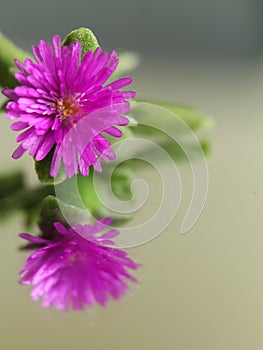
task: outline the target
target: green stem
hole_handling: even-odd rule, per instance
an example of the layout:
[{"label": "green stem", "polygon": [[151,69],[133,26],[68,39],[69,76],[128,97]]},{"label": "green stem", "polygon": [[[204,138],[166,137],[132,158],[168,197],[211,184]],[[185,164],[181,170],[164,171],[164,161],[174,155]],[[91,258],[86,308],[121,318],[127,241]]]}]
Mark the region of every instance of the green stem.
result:
[{"label": "green stem", "polygon": [[24,188],[17,192],[5,197],[0,199],[0,219],[7,216],[15,211],[22,211],[26,216],[26,224],[29,225],[37,219],[42,201],[49,195],[54,195],[54,186],[39,186],[39,187],[31,189]]},{"label": "green stem", "polygon": [[22,172],[16,171],[18,172],[14,172],[3,175],[0,176],[0,200],[20,191],[25,188],[25,182],[24,175]]},{"label": "green stem", "polygon": [[12,68],[15,68],[14,58],[15,58],[23,62],[25,58],[30,57],[30,54],[23,50],[18,47],[5,36],[0,32],[0,85],[6,87],[10,87],[10,88],[14,87],[19,84],[16,80],[12,71]]}]

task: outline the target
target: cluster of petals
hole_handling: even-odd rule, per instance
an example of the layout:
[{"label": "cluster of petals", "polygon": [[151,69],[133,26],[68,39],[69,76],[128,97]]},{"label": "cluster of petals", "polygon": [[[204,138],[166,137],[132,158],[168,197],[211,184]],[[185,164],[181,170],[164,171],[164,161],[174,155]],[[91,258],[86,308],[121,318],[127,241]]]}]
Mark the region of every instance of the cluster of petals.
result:
[{"label": "cluster of petals", "polygon": [[94,52],[88,51],[82,59],[82,50],[80,42],[70,44],[70,46],[62,46],[60,37],[56,34],[52,40],[52,46],[42,40],[33,50],[35,61],[28,58],[24,63],[15,61],[19,71],[14,75],[20,85],[12,89],[4,88],[3,92],[10,100],[6,107],[7,117],[15,121],[12,125],[12,129],[21,133],[17,138],[19,145],[13,154],[13,158],[20,158],[26,151],[38,161],[43,160],[49,153],[53,152],[50,175],[55,177],[63,164],[66,176],[70,177],[78,173],[87,176],[91,165],[97,172],[101,170],[100,159],[106,162],[114,158],[115,154],[106,136],[120,137],[122,134],[118,127],[127,125],[129,121],[125,116],[130,112],[130,103],[128,99],[135,97],[135,92],[120,90],[132,82],[132,78],[124,78],[105,84],[119,65],[115,50],[108,53],[98,47]]},{"label": "cluster of petals", "polygon": [[129,258],[125,251],[111,247],[113,243],[112,239],[118,234],[117,230],[111,229],[105,230],[112,220],[109,218],[99,220],[93,225],[77,225],[74,227],[65,227],[62,223],[56,222],[54,226],[56,233],[55,237],[51,240],[47,240],[43,238],[34,236],[24,233],[19,235],[34,245],[39,245],[39,248],[28,258],[24,267],[21,272],[21,284],[28,284],[33,286],[31,293],[33,300],[42,299],[42,305],[45,307],[53,306],[61,310],[65,310],[72,308],[76,310],[82,309],[86,306],[91,306],[97,303],[103,306],[106,305],[110,298],[118,299],[128,291],[130,281],[137,282],[136,278],[131,275],[128,270],[136,270],[139,265]]}]

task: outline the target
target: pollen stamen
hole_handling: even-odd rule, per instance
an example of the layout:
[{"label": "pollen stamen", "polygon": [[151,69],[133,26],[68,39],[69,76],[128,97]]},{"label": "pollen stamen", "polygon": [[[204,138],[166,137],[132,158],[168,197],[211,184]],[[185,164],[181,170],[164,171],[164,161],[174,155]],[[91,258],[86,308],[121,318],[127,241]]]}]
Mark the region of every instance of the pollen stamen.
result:
[{"label": "pollen stamen", "polygon": [[76,116],[80,111],[80,107],[78,102],[77,102],[75,98],[71,97],[66,97],[66,98],[59,100],[56,104],[56,108],[57,110],[60,114],[63,119],[68,119],[68,118]]}]

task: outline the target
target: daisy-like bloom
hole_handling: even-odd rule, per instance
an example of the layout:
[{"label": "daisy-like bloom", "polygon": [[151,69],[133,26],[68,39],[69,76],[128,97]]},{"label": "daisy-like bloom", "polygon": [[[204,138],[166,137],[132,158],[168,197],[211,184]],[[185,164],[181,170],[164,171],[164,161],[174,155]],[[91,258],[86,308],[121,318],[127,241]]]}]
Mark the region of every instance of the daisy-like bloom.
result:
[{"label": "daisy-like bloom", "polygon": [[[67,178],[79,173],[85,176],[89,174],[89,167],[93,166],[95,170],[100,171],[101,167],[98,158],[102,159],[106,162],[115,157],[109,141],[103,136],[102,131],[114,137],[119,137],[123,134],[115,126],[123,126],[128,124],[128,119],[122,116],[130,112],[130,103],[126,100],[135,97],[135,92],[119,90],[132,82],[132,78],[122,78],[106,85],[105,83],[117,68],[118,60],[115,51],[108,53],[99,48],[93,53],[89,50],[81,60],[81,42],[73,43],[68,47],[61,45],[61,38],[56,34],[52,40],[52,46],[42,40],[37,47],[32,47],[36,62],[28,58],[23,64],[16,60],[14,60],[19,70],[14,76],[21,85],[11,89],[3,89],[3,93],[11,100],[7,105],[6,110],[8,119],[18,119],[12,126],[13,130],[21,132],[17,139],[20,144],[13,154],[14,159],[20,158],[26,151],[38,161],[43,160],[50,151],[54,151],[53,160],[50,171],[51,176],[56,177],[62,161]],[[85,120],[81,127],[75,128],[78,122]],[[70,137],[65,137],[71,131]]]},{"label": "daisy-like bloom", "polygon": [[73,228],[67,228],[58,222],[54,223],[56,231],[56,236],[52,241],[22,233],[20,236],[35,245],[42,246],[28,258],[26,263],[21,272],[21,284],[32,284],[34,287],[31,293],[33,300],[43,299],[42,305],[45,307],[54,306],[59,309],[66,310],[71,307],[76,310],[98,303],[104,306],[112,296],[115,300],[127,293],[129,281],[138,282],[127,270],[129,269],[136,270],[139,265],[132,261],[124,251],[106,246],[114,244],[112,240],[119,232],[115,230],[109,230],[108,232],[98,235],[110,224],[111,218],[98,220],[94,225],[77,225]]}]

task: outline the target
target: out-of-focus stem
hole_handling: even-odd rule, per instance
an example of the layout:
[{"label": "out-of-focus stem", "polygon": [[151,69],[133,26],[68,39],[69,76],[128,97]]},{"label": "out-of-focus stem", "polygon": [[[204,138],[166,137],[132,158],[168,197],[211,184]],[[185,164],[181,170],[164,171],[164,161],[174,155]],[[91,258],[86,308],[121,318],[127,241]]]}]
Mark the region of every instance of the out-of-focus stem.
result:
[{"label": "out-of-focus stem", "polygon": [[0,32],[0,85],[4,87],[13,87],[19,84],[14,77],[12,70],[15,66],[14,60],[15,58],[23,62],[25,58],[30,57],[30,54],[23,50],[18,47],[5,36]]}]

